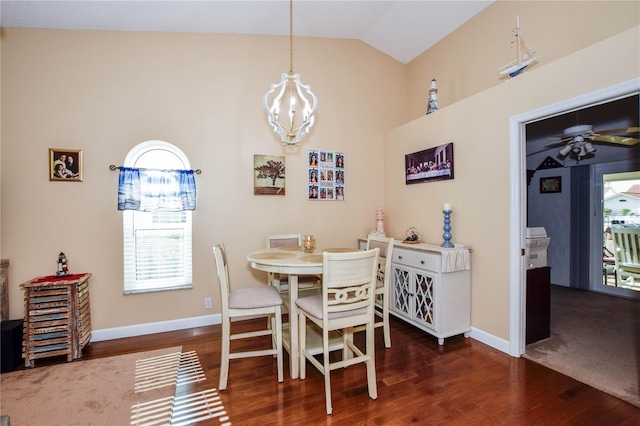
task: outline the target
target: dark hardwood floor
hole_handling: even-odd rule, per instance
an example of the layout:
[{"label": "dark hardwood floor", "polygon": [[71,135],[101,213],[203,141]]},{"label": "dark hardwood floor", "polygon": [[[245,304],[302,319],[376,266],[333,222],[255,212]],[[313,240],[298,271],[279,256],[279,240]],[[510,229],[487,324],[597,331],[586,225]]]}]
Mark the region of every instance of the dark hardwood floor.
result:
[{"label": "dark hardwood floor", "polygon": [[[640,409],[609,395],[526,359],[511,357],[477,341],[459,336],[446,339],[444,346],[439,346],[435,338],[392,317],[392,348],[384,349],[381,327],[376,330],[376,360],[378,400],[368,398],[365,367],[361,364],[332,372],[333,414],[326,416],[323,376],[308,363],[306,380],[290,380],[288,372],[288,357],[285,351],[285,378],[283,383],[277,383],[275,359],[269,357],[231,360],[228,388],[219,394],[232,425],[321,425],[403,425],[408,424],[499,425],[640,425]],[[93,343],[84,349],[81,361],[102,357],[179,345],[186,351],[196,351],[206,376],[206,381],[177,388],[180,395],[218,387],[221,328],[217,325],[165,333]],[[263,319],[246,321],[233,326],[247,329]],[[216,425],[221,423],[216,418],[198,424]],[[38,360],[36,368],[56,361]]]}]

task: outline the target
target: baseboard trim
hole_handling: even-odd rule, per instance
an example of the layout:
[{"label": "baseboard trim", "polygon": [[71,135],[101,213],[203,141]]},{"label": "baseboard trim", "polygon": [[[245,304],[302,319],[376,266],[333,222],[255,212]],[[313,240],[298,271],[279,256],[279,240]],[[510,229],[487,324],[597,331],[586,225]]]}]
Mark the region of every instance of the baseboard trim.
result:
[{"label": "baseboard trim", "polygon": [[95,342],[123,338],[132,337],[163,332],[179,330],[203,326],[221,324],[221,314],[215,314],[206,316],[187,318],[183,319],[142,324],[98,330],[93,330],[92,335],[91,342]]},{"label": "baseboard trim", "polygon": [[[170,331],[187,329],[197,327],[221,324],[221,313],[212,315],[151,323],[97,330],[92,330],[92,337],[91,341],[94,342],[131,337]],[[470,332],[469,337],[479,341],[505,353],[509,354],[509,342],[476,328],[472,327]]]},{"label": "baseboard trim", "polygon": [[470,337],[483,343],[494,348],[510,355],[510,346],[509,341],[499,338],[482,330],[472,327],[469,336]]}]

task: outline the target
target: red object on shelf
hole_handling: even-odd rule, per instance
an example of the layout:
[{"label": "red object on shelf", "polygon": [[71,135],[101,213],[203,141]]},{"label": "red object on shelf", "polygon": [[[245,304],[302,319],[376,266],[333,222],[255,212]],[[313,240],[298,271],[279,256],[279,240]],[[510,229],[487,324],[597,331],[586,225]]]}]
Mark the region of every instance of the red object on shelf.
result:
[{"label": "red object on shelf", "polygon": [[79,273],[81,274],[76,274],[64,276],[56,276],[54,275],[42,277],[32,281],[30,282],[34,283],[51,282],[62,281],[73,280],[77,280],[87,274],[85,273]]}]

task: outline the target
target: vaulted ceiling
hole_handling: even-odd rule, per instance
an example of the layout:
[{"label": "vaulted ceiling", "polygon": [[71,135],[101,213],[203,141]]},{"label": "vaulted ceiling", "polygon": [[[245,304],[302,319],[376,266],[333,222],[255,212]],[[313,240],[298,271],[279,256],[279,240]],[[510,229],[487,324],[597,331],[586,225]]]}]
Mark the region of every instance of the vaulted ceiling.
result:
[{"label": "vaulted ceiling", "polygon": [[[98,30],[187,32],[274,35],[289,35],[289,1],[278,0],[266,1],[237,0],[233,1],[210,0],[206,1],[98,1],[94,0],[60,1],[2,0],[0,4],[0,22],[2,26],[38,28]],[[358,39],[404,63],[408,63],[491,4],[495,0],[447,1],[424,0],[420,1],[327,1],[297,0],[293,3],[293,35],[300,36]]]}]

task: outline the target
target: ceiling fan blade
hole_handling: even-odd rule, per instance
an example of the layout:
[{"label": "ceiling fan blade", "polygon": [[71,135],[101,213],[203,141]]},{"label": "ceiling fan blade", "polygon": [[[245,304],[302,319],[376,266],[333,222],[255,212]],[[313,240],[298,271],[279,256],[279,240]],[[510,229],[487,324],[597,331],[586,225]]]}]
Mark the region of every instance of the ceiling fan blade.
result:
[{"label": "ceiling fan blade", "polygon": [[627,127],[629,128],[611,129],[609,130],[595,131],[596,134],[601,135],[621,134],[638,133],[640,132],[640,127]]},{"label": "ceiling fan blade", "polygon": [[597,142],[601,142],[617,144],[625,145],[630,146],[637,144],[640,140],[640,139],[636,138],[620,136],[608,135],[603,135],[599,136],[595,136],[590,140]]},{"label": "ceiling fan blade", "polygon": [[637,136],[640,132],[640,127],[628,127],[630,128],[615,129],[602,131],[598,131],[594,136],[589,137],[592,141],[626,145],[631,146],[637,144],[640,140]]},{"label": "ceiling fan blade", "polygon": [[545,151],[551,148],[558,147],[563,146],[561,145],[566,145],[573,138],[561,138],[563,139],[555,138],[549,138],[547,139],[551,139],[556,141],[534,148],[530,150],[527,150],[527,156],[535,154],[540,152]]},{"label": "ceiling fan blade", "polygon": [[561,141],[563,142],[559,142],[548,144],[528,150],[526,154],[527,156],[539,153],[540,152],[546,151],[552,148],[560,146],[567,143],[565,142],[567,141]]}]

